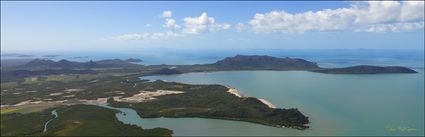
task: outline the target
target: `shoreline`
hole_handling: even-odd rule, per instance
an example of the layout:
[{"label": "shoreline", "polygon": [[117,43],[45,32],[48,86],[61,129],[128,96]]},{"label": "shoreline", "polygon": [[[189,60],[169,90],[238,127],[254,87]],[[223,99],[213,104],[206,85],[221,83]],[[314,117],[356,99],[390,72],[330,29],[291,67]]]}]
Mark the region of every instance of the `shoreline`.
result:
[{"label": "shoreline", "polygon": [[261,98],[256,98],[259,100],[264,104],[268,106],[270,108],[277,108],[275,105],[270,102],[266,100]]},{"label": "shoreline", "polygon": [[[224,86],[228,88],[227,92],[232,94],[240,98],[246,97],[244,96],[235,88],[228,86]],[[254,97],[255,98],[262,102],[262,103],[266,105],[270,108],[277,108],[276,106],[267,100],[265,99]]]},{"label": "shoreline", "polygon": [[232,94],[240,98],[244,97],[237,89],[229,86],[224,86],[228,88],[227,92]]}]

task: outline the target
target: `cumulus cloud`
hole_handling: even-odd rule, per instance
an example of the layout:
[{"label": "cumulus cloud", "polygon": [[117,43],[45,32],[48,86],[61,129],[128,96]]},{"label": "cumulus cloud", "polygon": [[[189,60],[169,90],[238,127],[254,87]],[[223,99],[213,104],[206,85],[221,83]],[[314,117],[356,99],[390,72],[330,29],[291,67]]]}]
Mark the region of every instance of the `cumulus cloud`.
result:
[{"label": "cumulus cloud", "polygon": [[170,38],[180,36],[180,34],[170,31],[164,33],[163,32],[149,33],[145,33],[141,34],[137,33],[130,34],[126,34],[113,37],[112,38],[112,39],[122,41],[126,41],[143,40],[147,41],[156,40],[161,40]]},{"label": "cumulus cloud", "polygon": [[164,10],[161,17],[166,18],[171,18],[172,16],[172,12],[168,10],[165,11]]},{"label": "cumulus cloud", "polygon": [[[153,40],[161,40],[188,34],[197,34],[227,30],[234,27],[236,31],[241,32],[247,30],[251,30],[258,33],[302,33],[312,31],[342,31],[365,32],[400,32],[422,30],[424,29],[424,1],[373,1],[365,2],[353,2],[351,6],[347,8],[329,9],[325,9],[313,12],[309,11],[298,13],[291,13],[284,11],[273,11],[266,13],[257,13],[248,23],[238,23],[233,26],[227,23],[217,23],[214,17],[210,17],[205,11],[201,15],[196,17],[187,17],[183,18],[184,25],[180,26],[172,16],[172,12],[168,10],[165,11],[159,16],[165,19],[165,23],[162,27],[169,28],[168,32],[142,33],[125,34],[123,35],[112,37],[112,39],[121,41],[142,40],[148,41]],[[150,24],[146,24],[145,27],[150,27]],[[181,28],[181,31],[176,31]]]},{"label": "cumulus cloud", "polygon": [[204,12],[198,17],[186,17],[182,20],[184,20],[184,27],[185,27],[183,31],[185,33],[194,34],[198,34],[202,33],[211,32],[230,29],[231,25],[226,23],[216,23],[214,18],[213,17],[209,17],[206,12]]},{"label": "cumulus cloud", "polygon": [[164,10],[161,17],[165,18],[165,24],[163,26],[173,31],[178,29],[182,27],[176,23],[176,19],[175,21],[172,17],[171,19],[172,15],[172,12],[168,10],[165,11]]},{"label": "cumulus cloud", "polygon": [[176,25],[176,21],[174,19],[168,18],[165,20],[165,25],[163,26],[172,30],[175,30],[180,28],[180,27],[177,23]]},{"label": "cumulus cloud", "polygon": [[289,13],[285,11],[272,11],[268,13],[257,13],[249,22],[254,32],[263,33],[301,33],[309,31],[339,31],[343,30],[367,32],[397,32],[418,30],[424,28],[424,1],[371,1],[369,2],[354,2],[349,8],[327,9],[314,12],[310,11],[299,13]]}]

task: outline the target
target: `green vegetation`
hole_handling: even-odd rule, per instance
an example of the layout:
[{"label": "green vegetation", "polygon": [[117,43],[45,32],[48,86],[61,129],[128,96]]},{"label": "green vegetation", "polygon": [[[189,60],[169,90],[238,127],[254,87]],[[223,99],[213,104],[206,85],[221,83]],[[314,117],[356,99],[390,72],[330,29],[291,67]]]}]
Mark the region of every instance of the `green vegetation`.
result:
[{"label": "green vegetation", "polygon": [[127,125],[119,121],[115,116],[116,111],[111,109],[103,108],[98,106],[86,105],[72,105],[74,106],[64,107],[58,108],[57,110],[59,117],[53,120],[49,124],[48,130],[45,135],[52,136],[171,136],[172,131],[164,128],[144,129],[134,125]]},{"label": "green vegetation", "polygon": [[[117,96],[130,96],[136,93],[142,89],[136,86],[146,81],[142,81],[136,76],[113,76],[105,74],[102,76],[82,76],[81,75],[79,79],[75,79],[75,76],[64,75],[65,79],[58,79],[58,75],[45,76],[49,79],[55,78],[55,80],[38,80],[34,82],[27,82],[19,84],[15,86],[1,87],[1,101],[2,105],[10,105],[20,103],[20,102],[29,100],[36,101],[57,101],[77,99],[94,99],[106,97]],[[69,91],[69,89],[75,89],[78,91]],[[52,95],[56,93],[60,93],[60,95]],[[74,79],[69,78],[74,76]],[[45,77],[44,75],[39,77]]]},{"label": "green vegetation", "polygon": [[[134,125],[127,125],[117,120],[115,116],[116,111],[109,109],[91,105],[74,105],[70,106],[61,106],[61,107],[48,109],[41,112],[36,112],[25,114],[18,113],[2,114],[1,117],[1,136],[24,136],[28,135],[33,136],[106,136],[171,136],[172,131],[164,128],[144,129]],[[47,132],[43,133],[44,126],[45,122],[52,118],[51,112],[53,109],[57,110],[59,117],[53,120],[49,123]]]},{"label": "green vegetation", "polygon": [[143,89],[148,90],[162,89],[171,90],[184,91],[184,94],[179,94],[160,96],[155,100],[133,104],[109,100],[112,106],[119,107],[129,107],[135,109],[141,117],[149,118],[156,117],[197,117],[223,119],[245,121],[257,123],[272,126],[282,126],[300,129],[308,128],[309,127],[304,125],[309,123],[308,118],[296,109],[278,109],[270,108],[257,99],[250,97],[246,97],[240,98],[232,94],[227,92],[228,88],[220,85],[191,85],[172,82],[154,81],[156,82],[146,83],[142,85]]},{"label": "green vegetation", "polygon": [[175,74],[179,74],[183,73],[175,69],[164,68],[159,70],[158,70],[151,73],[151,74],[156,75],[165,75]]},{"label": "green vegetation", "polygon": [[35,112],[26,114],[16,113],[12,113],[2,114],[1,117],[1,136],[28,136],[26,135],[35,136],[39,136],[43,134],[44,124],[44,123],[52,117],[51,112],[50,114],[51,109],[40,112]]},{"label": "green vegetation", "polygon": [[234,57],[229,57],[222,60],[217,61],[216,63],[210,64],[210,65],[220,69],[221,70],[310,70],[319,68],[316,63],[304,60],[305,59],[289,58],[290,57],[282,58],[278,58],[270,56],[262,56],[254,55],[250,56],[242,55],[238,55]]},{"label": "green vegetation", "polygon": [[1,110],[1,114],[6,114],[14,112],[20,110],[20,108],[2,108]]},{"label": "green vegetation", "polygon": [[60,105],[62,104],[58,103],[39,103],[37,104],[29,104],[17,106],[10,106],[1,108],[1,114],[15,113],[19,113],[23,114],[35,112],[40,112],[47,109]]},{"label": "green vegetation", "polygon": [[124,61],[129,62],[135,62],[133,63],[138,62],[143,62],[143,60],[135,58],[130,58]]}]

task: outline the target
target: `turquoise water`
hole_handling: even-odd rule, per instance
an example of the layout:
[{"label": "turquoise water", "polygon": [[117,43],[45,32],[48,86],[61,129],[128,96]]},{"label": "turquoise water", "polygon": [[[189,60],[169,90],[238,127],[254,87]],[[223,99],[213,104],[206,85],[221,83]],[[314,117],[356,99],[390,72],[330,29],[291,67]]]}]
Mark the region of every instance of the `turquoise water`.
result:
[{"label": "turquoise water", "polygon": [[141,77],[143,79],[175,81],[179,82],[197,84],[221,84],[231,86],[237,88],[240,92],[246,96],[252,96],[265,99],[271,102],[276,106],[286,108],[293,107],[297,108],[311,119],[311,129],[304,131],[289,129],[283,129],[241,122],[194,118],[166,118],[150,119],[144,120],[141,125],[145,128],[154,127],[165,127],[174,130],[175,135],[424,135],[424,69],[416,69],[421,73],[413,74],[388,74],[366,75],[345,75],[325,74],[302,71],[234,71],[203,73],[192,73],[176,75]]}]

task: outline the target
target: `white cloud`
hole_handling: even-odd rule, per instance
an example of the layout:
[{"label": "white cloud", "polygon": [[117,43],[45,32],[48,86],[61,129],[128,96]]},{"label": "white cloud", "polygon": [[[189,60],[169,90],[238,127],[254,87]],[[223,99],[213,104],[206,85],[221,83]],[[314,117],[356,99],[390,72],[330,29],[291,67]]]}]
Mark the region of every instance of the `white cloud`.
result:
[{"label": "white cloud", "polygon": [[231,28],[231,25],[226,23],[222,23],[224,24],[217,24],[211,25],[209,31],[211,32],[215,32],[221,30],[227,30]]},{"label": "white cloud", "polygon": [[301,13],[289,13],[285,11],[272,11],[268,13],[257,13],[249,22],[254,32],[263,33],[301,33],[309,31],[339,31],[343,30],[373,32],[392,32],[411,31],[425,28],[424,27],[424,1],[371,1],[369,2],[355,2],[348,8],[326,9],[315,12],[309,11]]},{"label": "white cloud", "polygon": [[225,30],[230,29],[231,25],[229,24],[225,24],[227,23],[223,24],[218,24],[218,27]]},{"label": "white cloud", "polygon": [[184,20],[184,27],[183,33],[193,34],[197,34],[209,32],[213,32],[221,30],[225,30],[230,29],[231,25],[226,23],[216,23],[214,18],[213,17],[209,17],[206,12],[204,12],[198,17],[186,17],[182,20]]},{"label": "white cloud", "polygon": [[406,1],[401,9],[401,20],[404,21],[411,21],[424,20],[424,1]]},{"label": "white cloud", "polygon": [[174,19],[168,18],[165,20],[165,25],[163,26],[172,30],[175,30],[181,28],[177,23],[176,25],[176,21]]},{"label": "white cloud", "polygon": [[161,17],[166,18],[171,18],[172,16],[172,12],[168,10],[165,11],[164,10]]},{"label": "white cloud", "polygon": [[174,37],[181,36],[180,34],[170,31],[164,33],[163,32],[151,33],[146,33],[140,34],[136,33],[130,34],[126,34],[118,36],[112,37],[112,39],[122,41],[126,41],[143,40],[147,41],[156,40],[161,40],[170,38]]},{"label": "white cloud", "polygon": [[166,10],[165,12],[164,10],[161,17],[165,18],[165,25],[162,25],[165,27],[171,30],[173,30],[173,31],[178,29],[182,27],[176,23],[176,19],[175,21],[172,17],[171,19],[172,15],[172,11]]},{"label": "white cloud", "polygon": [[241,32],[246,29],[246,28],[245,24],[241,23],[237,23],[235,26],[235,28],[237,32]]},{"label": "white cloud", "polygon": [[215,19],[212,17],[208,17],[207,13],[205,12],[204,12],[200,15],[202,16],[196,17],[188,17],[184,18],[185,24],[188,25],[208,25],[213,24],[215,23]]},{"label": "white cloud", "polygon": [[151,24],[145,24],[145,27],[151,27]]},{"label": "white cloud", "polygon": [[355,30],[355,31],[360,32],[400,32],[413,31],[424,27],[424,22],[415,22],[413,23],[399,23],[385,24],[371,25],[365,28],[363,28]]}]

